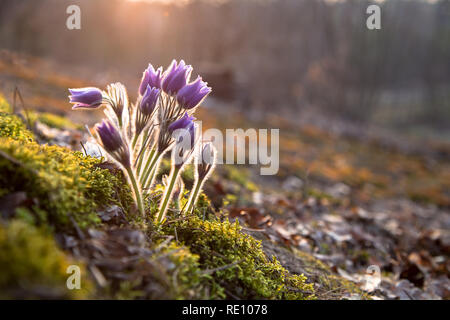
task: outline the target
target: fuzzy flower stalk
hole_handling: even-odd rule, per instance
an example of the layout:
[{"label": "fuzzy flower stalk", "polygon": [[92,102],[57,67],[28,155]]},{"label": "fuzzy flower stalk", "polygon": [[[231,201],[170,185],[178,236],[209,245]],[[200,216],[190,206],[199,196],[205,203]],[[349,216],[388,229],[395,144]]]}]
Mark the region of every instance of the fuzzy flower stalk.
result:
[{"label": "fuzzy flower stalk", "polygon": [[[189,163],[196,148],[196,128],[193,115],[196,109],[211,92],[211,88],[199,76],[191,83],[192,66],[186,64],[183,60],[179,61],[173,60],[165,72],[162,67],[154,68],[151,64],[144,70],[138,90],[136,102],[130,104],[126,88],[120,83],[114,83],[107,86],[106,90],[90,87],[75,89],[69,89],[69,97],[74,109],[95,109],[105,105],[105,119],[95,127],[97,142],[105,152],[108,157],[119,165],[128,177],[128,181],[133,191],[136,205],[141,215],[145,215],[145,200],[147,195],[151,193],[153,184],[158,173],[161,160],[167,152],[171,152],[172,156],[171,174],[164,181],[165,189],[157,214],[153,217],[157,224],[161,224],[164,220],[167,211],[173,200],[177,205],[182,190],[183,182],[180,176],[185,164]],[[195,190],[191,190],[190,205],[194,205],[206,176],[213,168],[200,164],[196,167],[204,170],[199,173]]]},{"label": "fuzzy flower stalk", "polygon": [[185,208],[188,215],[192,210],[197,202],[199,196],[205,182],[211,174],[214,169],[216,161],[217,156],[217,152],[215,148],[212,143],[209,142],[205,144],[198,146],[194,161],[195,171],[195,181]]},{"label": "fuzzy flower stalk", "polygon": [[[192,118],[184,118],[177,120],[185,126],[176,129],[173,133],[175,137],[176,141],[174,148],[172,150],[172,163],[170,175],[167,180],[168,182],[163,195],[156,220],[157,225],[163,222],[169,204],[173,197],[174,188],[184,167],[190,160],[195,149],[196,139],[196,128]],[[179,123],[175,123],[173,124],[180,125]]]}]

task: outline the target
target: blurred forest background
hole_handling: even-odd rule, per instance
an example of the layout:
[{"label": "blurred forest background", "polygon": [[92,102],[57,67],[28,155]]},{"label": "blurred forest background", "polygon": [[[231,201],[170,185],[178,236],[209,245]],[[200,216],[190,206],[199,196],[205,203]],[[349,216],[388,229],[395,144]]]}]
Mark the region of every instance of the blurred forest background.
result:
[{"label": "blurred forest background", "polygon": [[[377,2],[381,7],[381,30],[366,29],[367,7],[373,2],[361,0],[334,1],[314,0],[197,0],[164,3],[149,1],[103,0],[92,1],[58,0],[27,1],[23,0],[0,0],[0,47],[45,58],[53,59],[73,68],[81,66],[100,77],[104,71],[115,74],[115,81],[128,75],[135,86],[142,71],[149,61],[156,65],[167,66],[172,58],[182,58],[194,66],[214,88],[213,98],[232,101],[232,105],[254,116],[263,116],[273,113],[282,114],[288,119],[297,120],[306,109],[314,113],[365,125],[369,123],[401,132],[431,134],[445,140],[450,138],[450,1],[396,0]],[[81,30],[67,30],[66,25],[66,7],[72,3],[81,6]]]}]

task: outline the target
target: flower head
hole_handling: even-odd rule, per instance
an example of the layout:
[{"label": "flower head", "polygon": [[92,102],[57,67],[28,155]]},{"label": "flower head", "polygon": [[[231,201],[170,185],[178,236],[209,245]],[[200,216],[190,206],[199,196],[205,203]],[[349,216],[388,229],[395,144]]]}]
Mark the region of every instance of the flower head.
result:
[{"label": "flower head", "polygon": [[162,72],[162,67],[159,67],[156,71],[154,68],[150,63],[148,67],[145,71],[144,71],[139,90],[140,95],[144,95],[147,89],[147,86],[160,89],[163,75]]},{"label": "flower head", "polygon": [[96,128],[102,143],[105,150],[109,152],[113,152],[117,150],[122,146],[123,142],[119,132],[112,123],[104,119],[101,124],[97,125]]},{"label": "flower head", "polygon": [[164,74],[164,78],[162,81],[162,89],[170,95],[176,95],[180,89],[182,89],[187,83],[189,81],[192,70],[192,68],[190,65],[186,65],[182,59],[178,64],[176,60],[173,60],[168,70]]},{"label": "flower head", "polygon": [[114,158],[125,166],[129,166],[130,162],[130,158],[128,149],[126,144],[122,138],[120,133],[114,125],[108,120],[103,120],[101,124],[97,124],[96,129],[102,145],[106,152],[107,152]]},{"label": "flower head", "polygon": [[85,108],[95,108],[99,107],[102,103],[102,92],[100,89],[93,87],[85,87],[87,88],[69,89],[70,94],[69,98],[71,103],[75,103],[72,109]]},{"label": "flower head", "polygon": [[192,121],[196,119],[192,116],[189,116],[187,112],[186,112],[183,117],[175,121],[168,126],[168,131],[171,133],[178,129],[186,129],[188,130],[193,126],[194,122]]},{"label": "flower head", "polygon": [[188,84],[181,89],[179,91],[177,95],[177,101],[183,108],[187,109],[191,109],[199,105],[202,100],[211,92],[211,88],[207,86],[207,83],[203,81],[200,76],[193,82]]},{"label": "flower head", "polygon": [[158,98],[159,98],[160,90],[155,87],[150,87],[150,85],[148,85],[146,90],[139,105],[140,110],[144,116],[150,116],[155,108]]}]

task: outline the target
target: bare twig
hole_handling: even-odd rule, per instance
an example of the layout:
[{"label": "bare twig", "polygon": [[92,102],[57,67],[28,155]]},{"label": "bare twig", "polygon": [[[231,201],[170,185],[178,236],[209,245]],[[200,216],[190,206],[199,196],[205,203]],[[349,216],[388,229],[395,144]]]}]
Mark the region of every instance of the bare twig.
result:
[{"label": "bare twig", "polygon": [[13,104],[13,108],[12,112],[13,114],[17,114],[18,113],[18,109],[16,113],[16,98],[17,96],[20,100],[22,107],[23,112],[24,110],[26,121],[27,121],[27,125],[30,130],[32,130],[32,127],[28,112],[28,110],[25,105],[24,101],[20,92],[17,86],[16,86],[14,90]]}]

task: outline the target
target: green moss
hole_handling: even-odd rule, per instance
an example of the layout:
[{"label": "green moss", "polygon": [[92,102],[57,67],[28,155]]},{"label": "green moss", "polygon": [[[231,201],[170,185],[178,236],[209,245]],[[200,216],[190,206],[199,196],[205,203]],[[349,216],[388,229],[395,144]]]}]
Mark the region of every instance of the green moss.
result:
[{"label": "green moss", "polygon": [[256,240],[252,237],[241,232],[241,228],[237,222],[231,223],[227,220],[222,222],[215,220],[207,221],[193,215],[188,219],[183,220],[169,226],[166,232],[173,234],[176,229],[178,239],[188,247],[192,253],[199,255],[200,266],[213,276],[217,292],[222,290],[228,298],[235,296],[248,299],[260,298],[275,299],[310,299],[314,297],[312,285],[306,283],[306,278],[302,275],[290,275],[273,256],[270,260],[262,251],[261,242]]},{"label": "green moss", "polygon": [[[0,224],[0,298],[6,299],[13,298],[59,298],[82,298],[86,296],[91,286],[87,279],[82,278],[81,289],[77,290],[71,290],[67,289],[66,282],[70,274],[67,274],[67,269],[69,265],[74,264],[59,250],[52,237],[41,230],[21,221],[13,220],[8,225]],[[85,274],[84,273],[81,265],[77,263],[80,267],[82,271],[81,275]]]},{"label": "green moss", "polygon": [[8,114],[9,113],[0,112],[0,137],[8,137],[16,140],[23,141],[33,141],[33,134],[27,129],[25,125],[20,118],[16,115]]},{"label": "green moss", "polygon": [[8,192],[25,191],[28,196],[38,200],[38,208],[34,208],[37,213],[39,208],[44,210],[48,216],[38,215],[39,221],[46,220],[58,227],[71,226],[70,216],[83,228],[101,222],[95,211],[104,205],[121,204],[126,206],[131,198],[129,189],[120,173],[116,176],[106,170],[97,167],[101,160],[85,156],[79,152],[73,152],[65,148],[57,146],[39,145],[33,142],[25,143],[8,138],[0,138],[0,167],[0,188],[8,190]]}]

